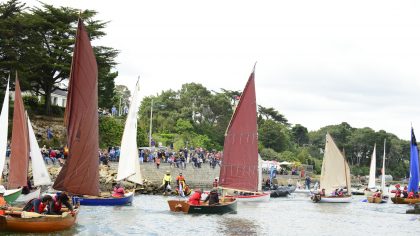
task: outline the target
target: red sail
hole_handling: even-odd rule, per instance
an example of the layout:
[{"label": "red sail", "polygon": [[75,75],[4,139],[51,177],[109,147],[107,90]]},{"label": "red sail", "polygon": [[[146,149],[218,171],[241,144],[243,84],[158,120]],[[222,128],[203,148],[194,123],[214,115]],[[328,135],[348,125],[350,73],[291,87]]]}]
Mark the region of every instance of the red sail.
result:
[{"label": "red sail", "polygon": [[10,166],[9,170],[8,185],[9,188],[13,188],[22,187],[27,185],[27,177],[29,161],[29,138],[28,133],[27,122],[22,98],[21,93],[19,82],[16,75],[14,104],[13,125],[11,147]]},{"label": "red sail", "polygon": [[255,73],[254,70],[250,76],[241,97],[227,130],[225,137],[224,144],[223,158],[220,173],[220,185],[226,188],[230,188],[251,191],[258,191],[258,144],[256,98],[254,77]]},{"label": "red sail", "polygon": [[68,158],[65,164],[59,174],[53,186],[54,189],[65,191],[75,194],[95,195],[99,196],[99,172],[98,149],[99,149],[98,138],[98,75],[96,59],[87,33],[84,25],[81,19],[79,19],[76,39],[71,70],[65,116],[65,120],[67,128],[67,139],[69,151]]}]

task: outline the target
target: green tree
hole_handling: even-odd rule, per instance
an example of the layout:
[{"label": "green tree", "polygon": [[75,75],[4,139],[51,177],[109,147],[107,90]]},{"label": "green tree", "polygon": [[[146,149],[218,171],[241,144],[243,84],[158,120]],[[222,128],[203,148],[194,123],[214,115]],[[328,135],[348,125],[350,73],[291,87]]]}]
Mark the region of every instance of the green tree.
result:
[{"label": "green tree", "polygon": [[291,132],[293,139],[294,142],[297,143],[298,146],[302,146],[309,143],[309,139],[308,132],[307,128],[299,124],[297,124],[292,127]]},{"label": "green tree", "polygon": [[292,145],[291,146],[290,136],[289,132],[285,126],[276,122],[272,120],[267,120],[260,126],[259,131],[259,139],[262,144],[267,148],[271,148],[276,151],[279,152],[285,151],[290,149]]}]

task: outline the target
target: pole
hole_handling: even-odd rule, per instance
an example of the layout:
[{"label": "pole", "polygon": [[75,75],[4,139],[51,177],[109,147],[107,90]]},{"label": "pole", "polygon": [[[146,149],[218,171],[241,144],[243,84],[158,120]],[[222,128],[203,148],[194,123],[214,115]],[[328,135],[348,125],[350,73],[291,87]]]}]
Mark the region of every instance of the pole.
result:
[{"label": "pole", "polygon": [[151,147],[152,133],[152,126],[153,110],[153,98],[151,101],[151,105],[150,120],[149,135],[149,147]]}]

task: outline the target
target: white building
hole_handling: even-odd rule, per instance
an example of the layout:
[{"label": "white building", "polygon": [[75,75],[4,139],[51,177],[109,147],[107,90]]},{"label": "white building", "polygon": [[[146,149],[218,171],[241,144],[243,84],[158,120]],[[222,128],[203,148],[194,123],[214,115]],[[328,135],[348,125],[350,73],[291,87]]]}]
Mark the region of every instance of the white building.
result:
[{"label": "white building", "polygon": [[[59,90],[54,90],[51,94],[51,104],[54,105],[61,107],[66,107],[67,97],[67,91]],[[33,96],[32,92],[28,91],[24,91],[23,93],[22,91],[22,97],[29,96]],[[10,92],[12,102],[13,101],[15,96],[14,95],[14,91],[13,91]],[[38,96],[38,101],[41,102],[41,100],[42,96]]]}]

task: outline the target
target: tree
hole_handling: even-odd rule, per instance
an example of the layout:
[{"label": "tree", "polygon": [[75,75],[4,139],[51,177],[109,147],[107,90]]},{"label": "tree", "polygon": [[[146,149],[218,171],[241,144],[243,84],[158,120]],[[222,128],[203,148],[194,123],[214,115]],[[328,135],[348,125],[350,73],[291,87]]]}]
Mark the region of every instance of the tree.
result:
[{"label": "tree", "polygon": [[259,138],[260,142],[264,145],[265,148],[271,148],[277,152],[280,152],[288,150],[292,145],[291,146],[290,136],[289,132],[285,126],[276,122],[272,120],[268,120],[263,123],[259,129]]},{"label": "tree", "polygon": [[[115,87],[115,92],[114,90],[115,95],[112,104],[115,105],[115,103],[117,108],[123,109],[125,105],[128,106],[129,106],[130,102],[131,93],[127,86],[123,85],[117,85]],[[108,107],[113,105],[110,104],[104,104],[104,107],[108,106]]]},{"label": "tree", "polygon": [[284,125],[288,126],[290,125],[284,115],[280,114],[278,111],[273,108],[267,108],[260,105],[258,105],[258,112],[261,117],[265,120],[273,120]]},{"label": "tree", "polygon": [[[35,94],[44,96],[45,106],[45,111],[48,116],[51,112],[51,92],[57,89],[67,89],[61,84],[69,78],[71,59],[75,38],[76,26],[79,16],[79,11],[76,9],[65,7],[56,7],[44,3],[39,7],[32,8],[27,12],[23,12],[23,8],[18,1],[10,1],[8,6],[3,9],[14,9],[17,14],[10,14],[10,10],[6,10],[2,11],[2,17],[8,19],[10,25],[2,24],[1,28],[6,27],[14,29],[11,34],[5,34],[8,38],[3,42],[18,42],[13,44],[5,43],[0,43],[0,51],[8,52],[6,56],[1,58],[2,67],[0,70],[4,72],[9,71],[19,70],[24,90],[28,89],[32,90]],[[99,75],[100,95],[109,96],[102,91],[111,87],[113,82],[109,83],[109,80],[113,80],[117,74],[109,69],[115,65],[114,59],[118,52],[108,47],[98,47],[94,50],[97,55],[98,64],[100,67],[98,71]],[[97,39],[105,35],[103,31],[107,23],[93,19],[98,12],[87,10],[80,14],[80,16],[84,21],[91,40]],[[107,102],[110,98],[104,98],[102,102]]]},{"label": "tree", "polygon": [[292,127],[291,132],[294,142],[297,143],[298,146],[301,146],[309,143],[309,139],[308,132],[307,128],[299,124],[297,124]]}]

